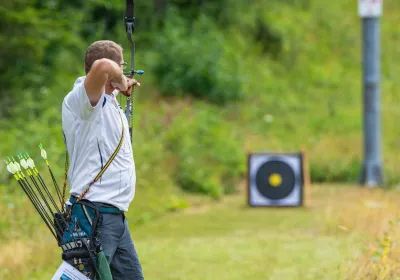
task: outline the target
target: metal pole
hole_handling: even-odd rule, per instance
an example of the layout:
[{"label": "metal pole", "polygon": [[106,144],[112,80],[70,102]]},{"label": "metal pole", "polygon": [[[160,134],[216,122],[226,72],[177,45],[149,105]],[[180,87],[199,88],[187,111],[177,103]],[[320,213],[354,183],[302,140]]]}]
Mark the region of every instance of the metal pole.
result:
[{"label": "metal pole", "polygon": [[364,106],[363,110],[364,116],[364,159],[362,177],[362,184],[370,187],[381,185],[383,180],[381,150],[381,117],[380,90],[379,86],[380,80],[380,38],[379,17],[362,17],[363,53],[363,88]]}]

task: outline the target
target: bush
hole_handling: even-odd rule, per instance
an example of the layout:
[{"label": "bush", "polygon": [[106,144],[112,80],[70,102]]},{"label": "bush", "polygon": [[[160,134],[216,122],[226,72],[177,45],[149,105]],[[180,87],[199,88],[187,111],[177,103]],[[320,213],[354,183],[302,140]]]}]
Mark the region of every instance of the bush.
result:
[{"label": "bush", "polygon": [[360,181],[361,172],[362,168],[360,160],[357,158],[344,158],[332,159],[328,161],[321,161],[317,160],[315,161],[311,161],[310,169],[312,181],[315,182],[347,182],[356,183]]},{"label": "bush", "polygon": [[234,192],[245,167],[245,158],[234,131],[230,129],[226,124],[209,111],[204,111],[190,116],[190,112],[185,112],[174,124],[168,133],[168,144],[173,153],[178,157],[178,161],[175,176],[177,182],[185,191],[207,194],[214,198],[218,198],[225,194]]},{"label": "bush", "polygon": [[240,71],[240,59],[233,47],[229,44],[223,34],[214,23],[205,16],[200,16],[198,20],[191,26],[177,16],[171,16],[172,20],[169,20],[165,26],[163,35],[156,40],[156,50],[159,57],[154,64],[152,69],[159,87],[160,92],[164,95],[174,95],[187,94],[197,98],[207,100],[216,104],[224,104],[230,101],[240,100],[243,96],[243,78],[238,75]]}]

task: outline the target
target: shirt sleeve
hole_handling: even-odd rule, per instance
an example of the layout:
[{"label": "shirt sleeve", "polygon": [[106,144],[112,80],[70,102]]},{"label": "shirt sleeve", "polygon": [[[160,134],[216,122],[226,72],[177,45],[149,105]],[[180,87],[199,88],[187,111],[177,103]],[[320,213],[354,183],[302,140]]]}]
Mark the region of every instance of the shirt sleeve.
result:
[{"label": "shirt sleeve", "polygon": [[72,90],[66,97],[64,101],[67,108],[75,114],[79,118],[85,121],[89,121],[93,120],[95,116],[97,111],[101,108],[100,100],[104,97],[102,96],[99,100],[96,106],[92,106],[86,92],[84,85],[84,79],[82,82],[74,86]]}]

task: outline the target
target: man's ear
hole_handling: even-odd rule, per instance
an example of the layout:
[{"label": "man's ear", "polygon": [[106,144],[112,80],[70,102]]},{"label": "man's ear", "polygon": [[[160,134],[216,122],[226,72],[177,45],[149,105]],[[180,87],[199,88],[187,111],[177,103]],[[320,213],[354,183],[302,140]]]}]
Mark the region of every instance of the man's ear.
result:
[{"label": "man's ear", "polygon": [[86,73],[86,63],[84,61],[84,68],[83,68],[86,75],[89,73]]}]

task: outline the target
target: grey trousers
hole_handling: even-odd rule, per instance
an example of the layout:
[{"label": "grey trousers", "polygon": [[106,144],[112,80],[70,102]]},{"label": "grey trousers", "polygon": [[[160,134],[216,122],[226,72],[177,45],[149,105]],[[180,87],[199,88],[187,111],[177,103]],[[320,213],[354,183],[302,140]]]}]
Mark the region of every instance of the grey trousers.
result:
[{"label": "grey trousers", "polygon": [[110,263],[110,267],[113,278],[113,280],[142,280],[144,279],[141,265],[129,231],[127,220],[124,214],[110,214],[106,213],[102,215],[102,221],[99,227],[100,239],[104,252]]}]

